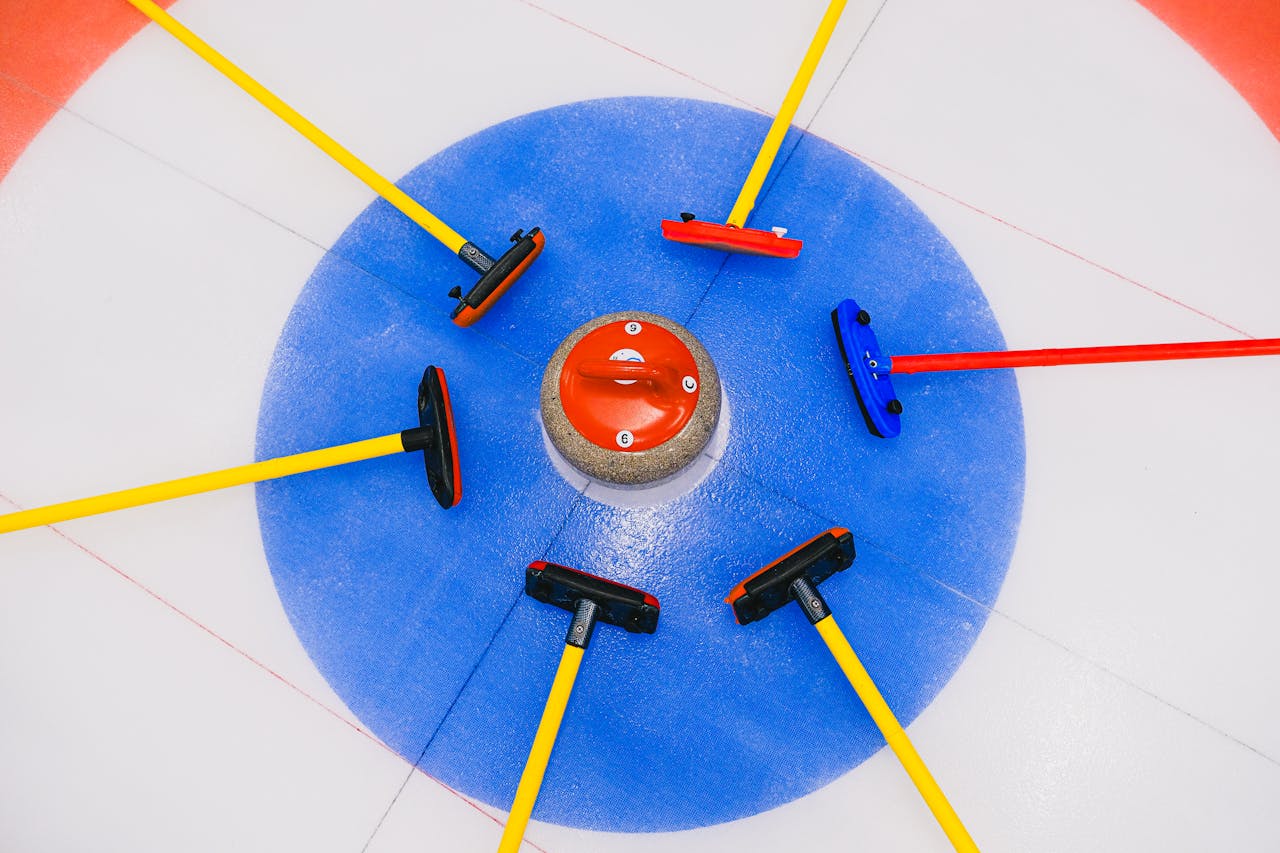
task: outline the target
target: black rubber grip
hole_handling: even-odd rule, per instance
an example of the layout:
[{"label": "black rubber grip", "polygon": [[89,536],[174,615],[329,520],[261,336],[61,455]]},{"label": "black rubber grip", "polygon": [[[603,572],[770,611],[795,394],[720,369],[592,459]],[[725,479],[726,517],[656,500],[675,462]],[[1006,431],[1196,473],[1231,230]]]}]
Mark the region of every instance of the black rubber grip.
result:
[{"label": "black rubber grip", "polygon": [[455,307],[452,316],[457,317],[465,307],[479,308],[537,248],[535,238],[539,233],[539,229],[535,227],[527,234],[519,234],[514,241],[514,245],[510,248],[496,261],[490,259],[489,266],[482,269],[462,254],[470,246],[475,247],[468,243],[458,255],[476,270],[482,273],[481,277],[468,293],[460,298],[459,305]]},{"label": "black rubber grip", "polygon": [[762,570],[743,584],[744,592],[731,603],[738,623],[745,624],[759,620],[793,600],[793,583],[798,579],[804,579],[815,588],[833,574],[847,568],[853,561],[855,553],[852,535],[846,531],[838,537],[829,531],[816,537],[796,551]]},{"label": "black rubber grip", "polygon": [[450,408],[442,370],[433,366],[427,366],[419,386],[417,402],[420,426],[400,433],[406,450],[422,450],[429,487],[440,505],[447,510],[457,503],[459,473],[455,468],[455,453],[452,441]]},{"label": "black rubber grip", "polygon": [[621,627],[632,633],[653,633],[656,629],[660,609],[656,599],[642,591],[567,567],[551,563],[537,562],[530,565],[526,572],[525,593],[534,598],[572,612],[577,612],[579,600],[588,599],[597,605],[596,617],[601,621]]}]

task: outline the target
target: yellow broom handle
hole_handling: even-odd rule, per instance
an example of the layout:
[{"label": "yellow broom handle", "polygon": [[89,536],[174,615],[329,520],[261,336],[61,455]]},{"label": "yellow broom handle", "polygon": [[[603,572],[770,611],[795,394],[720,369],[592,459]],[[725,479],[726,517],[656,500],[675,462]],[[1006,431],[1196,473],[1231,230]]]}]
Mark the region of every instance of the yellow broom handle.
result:
[{"label": "yellow broom handle", "polygon": [[405,451],[400,433],[385,436],[221,470],[18,512],[0,515],[0,534],[229,487],[261,481],[382,456]]},{"label": "yellow broom handle", "polygon": [[978,848],[938,785],[833,618],[829,615],[814,624],[880,730],[956,850],[977,853]]},{"label": "yellow broom handle", "polygon": [[846,4],[846,0],[831,0],[779,110],[769,130],[727,221],[730,226],[743,227],[755,204],[758,195],[826,47]]},{"label": "yellow broom handle", "polygon": [[467,240],[317,127],[198,37],[151,0],[127,0],[134,6],[283,120],[455,253],[461,250]]},{"label": "yellow broom handle", "polygon": [[530,753],[520,779],[511,811],[498,847],[498,853],[516,853],[520,846],[544,777],[545,772],[585,650],[578,646],[566,644]]}]

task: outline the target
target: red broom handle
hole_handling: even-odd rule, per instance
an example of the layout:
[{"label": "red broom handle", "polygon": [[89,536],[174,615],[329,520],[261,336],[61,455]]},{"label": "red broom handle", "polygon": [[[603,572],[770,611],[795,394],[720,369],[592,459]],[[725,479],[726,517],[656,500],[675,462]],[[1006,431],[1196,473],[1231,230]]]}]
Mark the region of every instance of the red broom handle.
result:
[{"label": "red broom handle", "polygon": [[1126,362],[1270,355],[1280,354],[1280,338],[1242,340],[1029,350],[892,356],[890,372],[896,374],[943,371]]}]

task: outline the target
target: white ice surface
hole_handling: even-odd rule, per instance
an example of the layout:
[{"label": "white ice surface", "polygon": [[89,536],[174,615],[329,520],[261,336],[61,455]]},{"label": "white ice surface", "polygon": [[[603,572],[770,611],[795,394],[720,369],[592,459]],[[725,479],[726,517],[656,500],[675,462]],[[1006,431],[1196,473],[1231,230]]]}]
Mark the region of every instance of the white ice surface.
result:
[{"label": "white ice surface", "polygon": [[[1280,469],[1280,362],[1267,360],[1020,371],[1027,436],[1027,496],[1017,550],[994,616],[955,678],[910,729],[916,744],[986,851],[1280,849],[1280,630],[1273,613],[1280,589],[1273,543]],[[991,0],[963,4],[890,0],[836,86],[831,88],[880,3],[851,2],[797,121],[869,160],[929,214],[974,270],[1012,347],[1085,345],[1279,335],[1280,146],[1237,94],[1192,51],[1134,2]],[[251,489],[239,489],[64,525],[0,537],[0,850],[492,850],[503,819],[416,773],[397,797],[409,767],[364,733],[308,660],[286,620],[266,571]],[[0,186],[0,495],[27,506],[249,460],[267,363],[291,303],[325,249],[374,196],[154,26],[111,58],[51,121]],[[694,97],[773,110],[825,4],[518,2],[352,4],[181,0],[174,13],[374,166],[394,178],[444,146],[505,118],[582,98],[634,94]],[[948,849],[893,757],[884,751],[834,784],[786,807],[724,826],[659,836],[602,835],[533,823],[527,838],[546,851]]]}]

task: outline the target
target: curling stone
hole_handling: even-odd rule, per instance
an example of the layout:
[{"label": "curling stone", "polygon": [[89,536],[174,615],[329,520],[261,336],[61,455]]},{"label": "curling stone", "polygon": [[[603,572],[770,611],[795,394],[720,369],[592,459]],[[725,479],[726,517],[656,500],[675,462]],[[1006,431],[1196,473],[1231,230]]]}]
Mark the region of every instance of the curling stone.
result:
[{"label": "curling stone", "polygon": [[691,464],[705,448],[716,427],[721,411],[721,388],[717,372],[706,350],[688,330],[671,320],[646,312],[635,311],[609,314],[590,321],[571,333],[557,348],[545,370],[541,388],[541,415],[550,442],[569,464],[592,479],[627,487],[645,486],[671,478]]}]

